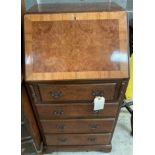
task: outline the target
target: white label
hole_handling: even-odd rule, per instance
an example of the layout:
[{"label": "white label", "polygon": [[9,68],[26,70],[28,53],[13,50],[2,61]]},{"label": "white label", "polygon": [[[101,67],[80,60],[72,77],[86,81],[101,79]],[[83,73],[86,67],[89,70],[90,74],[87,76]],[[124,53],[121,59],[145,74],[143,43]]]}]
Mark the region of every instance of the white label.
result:
[{"label": "white label", "polygon": [[100,110],[104,109],[105,98],[103,97],[101,97],[97,96],[96,98],[95,96],[94,103],[94,108],[95,112],[96,110]]}]

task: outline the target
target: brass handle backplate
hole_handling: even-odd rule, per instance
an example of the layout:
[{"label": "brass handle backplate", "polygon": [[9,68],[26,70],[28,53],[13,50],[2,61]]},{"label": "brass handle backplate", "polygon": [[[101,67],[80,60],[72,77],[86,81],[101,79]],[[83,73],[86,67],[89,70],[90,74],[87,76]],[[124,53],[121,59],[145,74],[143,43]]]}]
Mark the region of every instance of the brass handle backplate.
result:
[{"label": "brass handle backplate", "polygon": [[103,91],[99,90],[92,90],[92,96],[96,97],[97,96],[104,96],[104,95]]},{"label": "brass handle backplate", "polygon": [[65,138],[59,138],[58,141],[63,143],[67,141],[67,139]]},{"label": "brass handle backplate", "polygon": [[65,125],[63,124],[58,124],[55,126],[59,129],[64,129],[65,127]]},{"label": "brass handle backplate", "polygon": [[95,142],[96,140],[96,138],[94,137],[90,137],[89,136],[88,141]]},{"label": "brass handle backplate", "polygon": [[91,129],[95,129],[100,125],[96,124],[89,124],[89,126]]},{"label": "brass handle backplate", "polygon": [[54,110],[53,114],[54,112],[54,115],[63,115],[64,114],[64,110],[62,109],[57,109],[59,110]]},{"label": "brass handle backplate", "polygon": [[56,91],[52,92],[49,92],[49,95],[52,97],[56,98],[60,97],[64,95],[61,91]]}]

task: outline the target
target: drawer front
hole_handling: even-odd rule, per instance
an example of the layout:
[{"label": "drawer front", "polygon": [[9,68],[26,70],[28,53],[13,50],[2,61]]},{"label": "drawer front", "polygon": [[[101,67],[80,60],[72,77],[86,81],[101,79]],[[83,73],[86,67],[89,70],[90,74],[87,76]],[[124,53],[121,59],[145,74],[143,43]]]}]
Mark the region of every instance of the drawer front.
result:
[{"label": "drawer front", "polygon": [[104,109],[99,111],[94,111],[93,108],[93,104],[91,103],[76,103],[74,104],[37,104],[36,106],[39,116],[40,119],[43,120],[50,120],[54,118],[78,118],[91,117],[95,118],[100,117],[115,117],[117,113],[118,107],[118,103],[105,103]]},{"label": "drawer front", "polygon": [[95,145],[93,144],[99,145],[103,144],[105,145],[110,143],[111,134],[109,133],[105,134],[45,134],[45,138],[46,138],[47,145]]},{"label": "drawer front", "polygon": [[104,96],[106,100],[113,100],[115,95],[115,91],[117,83],[105,83],[103,84],[78,84],[58,85],[50,84],[52,85],[43,84],[39,84],[39,88],[41,96],[41,98],[43,102],[54,101],[93,101],[94,97],[97,96]]},{"label": "drawer front", "polygon": [[42,126],[44,131],[44,133],[95,133],[112,132],[114,125],[115,119],[111,118],[107,119],[78,119],[60,120],[51,120],[49,121],[45,120],[41,121]]}]

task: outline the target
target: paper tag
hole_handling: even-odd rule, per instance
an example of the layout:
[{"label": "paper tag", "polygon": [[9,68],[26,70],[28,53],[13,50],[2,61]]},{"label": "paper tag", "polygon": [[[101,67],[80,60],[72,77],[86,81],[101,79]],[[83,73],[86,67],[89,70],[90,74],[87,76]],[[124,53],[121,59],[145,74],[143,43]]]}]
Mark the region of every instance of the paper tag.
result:
[{"label": "paper tag", "polygon": [[97,111],[95,110],[100,110],[104,109],[105,98],[103,97],[97,96],[96,98],[95,96],[94,103],[94,110]]}]

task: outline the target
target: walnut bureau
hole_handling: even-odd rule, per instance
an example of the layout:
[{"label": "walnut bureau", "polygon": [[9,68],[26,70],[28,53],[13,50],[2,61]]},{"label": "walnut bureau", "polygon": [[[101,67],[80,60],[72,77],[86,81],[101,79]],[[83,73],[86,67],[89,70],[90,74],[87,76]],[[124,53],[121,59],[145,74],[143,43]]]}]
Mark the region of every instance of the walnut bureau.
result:
[{"label": "walnut bureau", "polygon": [[[25,54],[25,79],[27,88],[35,116],[43,139],[44,149],[45,152],[60,151],[96,150],[108,152],[112,149],[111,142],[119,113],[121,103],[124,97],[125,92],[129,77],[128,52],[128,43],[127,16],[125,11],[118,6],[112,3],[110,6],[106,3],[93,3],[83,4],[80,3],[76,4],[54,4],[34,6],[25,14],[24,19]],[[93,111],[93,101],[96,96],[104,96],[105,100],[105,105],[103,110],[97,111]]]}]

